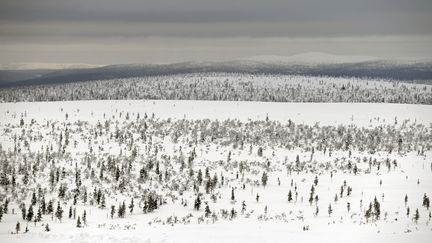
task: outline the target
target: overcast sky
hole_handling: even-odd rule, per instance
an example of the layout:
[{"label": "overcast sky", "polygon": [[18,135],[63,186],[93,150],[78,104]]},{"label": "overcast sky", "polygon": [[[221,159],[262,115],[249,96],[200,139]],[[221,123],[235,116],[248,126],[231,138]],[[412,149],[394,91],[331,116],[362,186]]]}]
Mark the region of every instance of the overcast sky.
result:
[{"label": "overcast sky", "polygon": [[193,60],[224,60],[259,55],[288,55],[314,51],[345,55],[360,55],[384,57],[432,57],[432,0],[426,0],[0,0],[0,63],[23,62],[78,62],[100,64],[129,63],[170,62]]}]

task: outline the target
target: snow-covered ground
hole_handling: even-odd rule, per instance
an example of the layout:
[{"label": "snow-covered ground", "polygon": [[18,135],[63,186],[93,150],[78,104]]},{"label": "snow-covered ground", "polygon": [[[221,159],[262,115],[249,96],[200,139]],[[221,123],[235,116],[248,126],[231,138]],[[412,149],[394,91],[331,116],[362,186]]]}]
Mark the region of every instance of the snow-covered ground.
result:
[{"label": "snow-covered ground", "polygon": [[[11,201],[9,210],[0,223],[0,242],[198,242],[429,242],[432,237],[430,210],[422,205],[424,195],[432,196],[431,130],[432,106],[395,104],[294,103],[197,101],[124,100],[120,101],[88,101],[9,103],[0,104],[0,126],[3,164],[7,159],[17,170],[18,196]],[[66,183],[69,191],[61,203],[65,212],[61,223],[51,215],[43,215],[43,222],[27,222],[22,219],[18,203],[23,201],[29,206],[32,192],[44,186],[46,199],[57,199],[57,184],[51,192],[48,185],[50,169],[64,167],[66,172],[59,183]],[[199,211],[194,209],[194,201],[197,195],[188,178],[188,169],[181,173],[179,159],[184,155],[185,159],[195,153],[191,168],[196,179],[198,169],[209,169],[211,177],[218,175],[218,184],[212,193],[206,193],[204,184],[198,187],[203,202]],[[346,149],[337,147],[338,141],[331,138],[333,129],[345,137],[347,128],[352,133],[361,131],[371,136],[377,133],[384,144],[375,151],[360,150],[362,138],[358,133],[355,142]],[[117,156],[116,166],[121,168],[132,160],[131,174],[122,171],[120,178],[128,180],[130,186],[120,192],[112,175],[107,170],[103,180],[99,180],[100,161],[106,162],[108,156]],[[142,187],[155,190],[167,201],[153,212],[144,214],[141,201]],[[72,191],[75,187],[75,169],[80,168],[83,185],[89,192],[89,201],[72,205]],[[137,179],[141,167],[150,161],[159,161],[162,171],[170,171],[170,179],[158,180],[160,175],[151,168],[148,172],[151,179],[141,182]],[[233,134],[229,137],[205,137],[199,142],[193,139],[195,130],[204,124],[215,127],[222,134]],[[117,206],[124,200],[128,206],[131,198],[135,198],[135,210],[122,218],[110,216],[110,205]],[[101,187],[107,196],[106,208],[102,209],[89,203],[94,187]],[[365,219],[365,211],[376,196],[381,206],[380,219]],[[68,218],[69,207],[75,207],[78,216],[87,211],[87,227],[76,228],[76,218]],[[387,150],[394,133],[403,138],[402,151]],[[24,168],[39,167],[26,186],[22,181]],[[290,129],[289,120],[296,124],[286,140],[276,134]],[[251,133],[241,145],[236,145],[237,135]],[[204,208],[207,203],[216,217],[204,217]],[[236,210],[236,217],[224,217],[221,210]],[[1,202],[13,194],[1,187]],[[312,185],[319,200],[308,201]],[[317,141],[311,138],[321,139],[320,134],[330,131],[327,141]],[[45,151],[50,150],[54,160],[45,161]],[[268,173],[267,186],[262,185],[262,172]],[[21,232],[13,234],[17,220],[21,222]],[[69,146],[60,137],[66,137],[66,127],[69,132]],[[175,183],[187,187],[182,191],[173,189]],[[142,126],[146,126],[145,139],[139,137]],[[213,124],[216,120],[226,123],[222,129]],[[420,216],[417,223],[412,219],[417,208]],[[138,147],[138,157],[132,157],[133,147]],[[304,166],[297,170],[296,155]],[[292,201],[288,201],[288,191],[293,192]],[[44,231],[47,222],[51,229],[49,233]],[[35,162],[39,152],[42,163]],[[358,166],[358,173],[353,172],[353,165]],[[263,147],[262,156],[256,151]],[[27,225],[30,232],[22,233]],[[176,130],[182,133],[177,140]],[[114,138],[119,130],[121,138]],[[222,173],[226,182],[221,184]],[[328,213],[329,203],[333,213]],[[352,193],[347,194],[348,188],[352,188]],[[230,198],[235,190],[235,199]],[[59,153],[62,147],[66,153]],[[254,135],[261,136],[256,141]]]},{"label": "snow-covered ground", "polygon": [[150,114],[154,113],[156,117],[162,118],[193,119],[238,119],[242,121],[253,120],[263,120],[267,116],[273,120],[284,122],[290,119],[298,123],[303,123],[311,125],[318,123],[322,125],[354,124],[362,126],[385,124],[393,124],[396,117],[401,121],[409,119],[413,122],[428,124],[432,121],[432,106],[428,105],[356,103],[288,103],[256,102],[211,101],[169,100],[94,100],[88,101],[42,102],[28,102],[4,103],[0,104],[1,123],[15,122],[23,114],[27,114],[27,117],[39,120],[50,119],[63,119],[67,112],[70,119],[93,122],[103,119],[104,114],[108,115],[117,112],[146,113]]}]

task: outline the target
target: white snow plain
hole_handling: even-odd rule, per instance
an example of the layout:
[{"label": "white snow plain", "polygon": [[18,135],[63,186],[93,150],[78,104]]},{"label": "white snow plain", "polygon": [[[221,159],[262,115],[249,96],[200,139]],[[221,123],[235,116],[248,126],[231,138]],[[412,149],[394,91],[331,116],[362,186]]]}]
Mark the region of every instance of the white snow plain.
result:
[{"label": "white snow plain", "polygon": [[423,124],[429,124],[432,120],[432,106],[426,105],[371,103],[300,103],[221,101],[161,100],[94,100],[90,101],[39,102],[0,103],[1,124],[14,121],[22,114],[27,113],[28,117],[33,117],[37,120],[52,119],[63,119],[66,112],[71,119],[95,122],[102,119],[104,114],[108,115],[115,112],[123,112],[155,114],[158,118],[197,119],[238,119],[242,121],[253,120],[264,120],[267,116],[273,120],[285,122],[290,119],[296,122],[311,125],[318,123],[322,125],[355,124],[359,126],[365,126],[385,124],[393,124],[396,117],[401,121],[406,120]]}]

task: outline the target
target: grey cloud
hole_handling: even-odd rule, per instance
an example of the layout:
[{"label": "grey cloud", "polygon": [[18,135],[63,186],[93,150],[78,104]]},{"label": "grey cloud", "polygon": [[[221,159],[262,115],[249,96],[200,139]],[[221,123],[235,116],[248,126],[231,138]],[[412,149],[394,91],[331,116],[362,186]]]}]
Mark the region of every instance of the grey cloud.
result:
[{"label": "grey cloud", "polygon": [[70,39],[69,40],[100,38],[127,38],[159,36],[164,37],[285,37],[332,37],[355,36],[386,35],[431,35],[430,25],[426,20],[430,17],[421,15],[408,17],[400,16],[390,21],[384,19],[378,22],[372,19],[358,20],[333,21],[263,22],[233,22],[171,23],[158,23],[124,22],[112,21],[103,23],[92,21],[85,22],[55,21],[34,22],[30,23],[14,22],[0,22],[0,40],[7,41],[27,40],[34,41]]},{"label": "grey cloud", "polygon": [[[387,45],[383,42],[359,40],[340,43],[323,41],[319,38],[359,38],[375,36],[432,36],[432,1],[426,0],[252,0],[72,0],[0,0],[0,62],[36,60],[43,61],[63,61],[73,59],[79,62],[87,60],[93,63],[115,62],[119,56],[117,63],[142,61],[142,55],[156,61],[170,60],[219,59],[222,54],[225,58],[265,54],[290,54],[306,51],[325,51],[340,54],[375,54],[385,56],[431,55],[431,44],[421,41],[390,41]],[[291,38],[299,38],[303,41],[287,41]],[[131,49],[125,49],[123,45],[129,45]]]},{"label": "grey cloud", "polygon": [[432,2],[428,0],[361,0],[279,0],[192,0],[145,0],[141,1],[135,0],[76,0],[72,1],[60,0],[19,0],[21,1],[8,0],[0,2],[0,18],[4,20],[28,20],[35,21],[39,20],[62,21],[127,21],[150,22],[221,22],[244,21],[302,21],[341,20],[355,18],[364,18],[384,16],[388,14],[408,14],[429,13],[432,9]]},{"label": "grey cloud", "polygon": [[[190,35],[197,36],[300,36],[345,35],[406,34],[432,34],[432,14],[432,1],[426,0],[289,0],[156,0],[76,0],[72,1],[60,0],[2,0],[0,4],[0,34],[18,37],[27,34],[31,37],[40,33],[44,35],[49,34],[53,36],[62,35],[68,32],[72,35],[83,36],[105,36],[114,35],[149,36],[153,35],[172,36]],[[53,33],[52,24],[63,24],[64,29]],[[121,29],[111,29],[104,27],[112,23]],[[131,29],[128,25],[133,26],[140,25],[144,27]],[[22,25],[27,25],[27,31],[23,31]],[[153,26],[161,27],[160,31]],[[207,28],[200,29],[201,25]],[[255,29],[251,23],[256,24]],[[17,27],[15,31],[10,29]],[[91,30],[88,26],[94,26]]]}]

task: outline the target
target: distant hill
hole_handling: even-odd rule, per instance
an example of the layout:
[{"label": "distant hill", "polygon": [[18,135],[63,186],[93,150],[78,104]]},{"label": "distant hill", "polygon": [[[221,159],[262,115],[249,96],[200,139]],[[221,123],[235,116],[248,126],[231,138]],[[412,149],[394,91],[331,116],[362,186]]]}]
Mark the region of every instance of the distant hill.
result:
[{"label": "distant hill", "polygon": [[351,57],[339,56],[322,53],[308,53],[289,57],[269,56],[260,56],[223,62],[187,62],[168,64],[135,64],[113,65],[98,67],[73,68],[54,70],[46,70],[32,71],[28,70],[0,71],[0,87],[6,87],[47,84],[78,82],[109,79],[149,76],[167,75],[191,73],[221,72],[248,73],[287,74],[320,76],[351,77],[362,77],[399,80],[408,82],[429,83],[432,79],[432,62],[428,60],[399,60],[395,61],[383,60],[372,57]]}]

